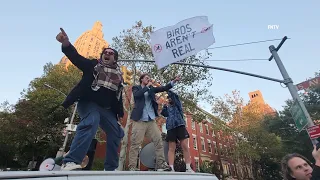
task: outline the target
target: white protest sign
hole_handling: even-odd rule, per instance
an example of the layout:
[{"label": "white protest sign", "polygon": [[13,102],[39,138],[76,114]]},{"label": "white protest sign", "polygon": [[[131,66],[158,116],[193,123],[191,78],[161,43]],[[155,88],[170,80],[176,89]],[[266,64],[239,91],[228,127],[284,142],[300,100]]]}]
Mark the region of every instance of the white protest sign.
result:
[{"label": "white protest sign", "polygon": [[207,48],[215,42],[215,39],[213,35],[213,25],[209,23],[207,16],[198,16],[191,18],[187,19],[180,22],[175,25],[163,28],[151,33],[151,44],[152,52],[154,56],[158,69],[160,69],[172,63],[179,61],[195,54],[202,50]]}]

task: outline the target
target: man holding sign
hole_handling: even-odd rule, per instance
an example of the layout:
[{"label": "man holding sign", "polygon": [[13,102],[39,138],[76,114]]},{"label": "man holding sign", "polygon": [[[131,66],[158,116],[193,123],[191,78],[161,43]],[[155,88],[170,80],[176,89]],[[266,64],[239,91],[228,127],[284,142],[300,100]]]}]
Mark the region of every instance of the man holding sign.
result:
[{"label": "man holding sign", "polygon": [[208,21],[208,16],[198,16],[191,18],[187,19],[180,22],[175,25],[160,29],[151,34],[151,46],[155,61],[159,69],[160,69],[172,63],[182,60],[195,54],[202,50],[207,48],[215,42],[212,25]]}]

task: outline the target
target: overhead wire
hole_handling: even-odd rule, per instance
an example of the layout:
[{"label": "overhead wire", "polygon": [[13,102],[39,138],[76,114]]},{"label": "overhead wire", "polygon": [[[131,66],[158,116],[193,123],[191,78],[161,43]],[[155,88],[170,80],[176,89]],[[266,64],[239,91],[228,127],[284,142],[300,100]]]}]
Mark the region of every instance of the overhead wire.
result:
[{"label": "overhead wire", "polygon": [[[222,48],[232,47],[239,46],[254,44],[269,42],[274,41],[282,40],[282,38],[280,39],[271,39],[258,41],[246,42],[247,43],[234,44],[222,46],[213,47],[211,48],[207,48],[206,50]],[[225,59],[227,60],[202,60],[205,61],[222,61],[227,62],[227,61],[231,62],[242,61],[267,61],[270,59],[235,59],[231,60]],[[208,54],[210,53],[208,52],[207,52]],[[290,39],[289,37],[288,39]]]},{"label": "overhead wire", "polygon": [[217,60],[201,60],[204,61],[233,61],[231,62],[238,61],[268,61],[268,59],[235,59],[231,60],[229,59],[221,60],[223,59],[219,59]]},{"label": "overhead wire", "polygon": [[[220,46],[209,48],[206,49],[216,49],[221,48],[232,47],[244,45],[254,44],[268,42],[273,41],[282,40],[282,38],[280,39],[274,39],[266,40],[256,41],[244,43],[236,44],[221,46]],[[291,38],[286,38],[289,39]]]},{"label": "overhead wire", "polygon": [[[239,46],[254,44],[269,42],[274,41],[282,40],[282,38],[280,39],[273,39],[257,41],[242,43],[238,44],[234,44],[222,46],[214,47],[210,48],[206,48],[206,50],[222,48],[232,47]],[[205,59],[201,61],[214,61],[229,62],[227,61],[232,62],[249,61],[267,61],[270,59],[259,58],[255,58],[251,59],[250,58],[246,59],[213,59],[211,60]],[[134,61],[133,58],[132,61]],[[289,39],[291,38],[286,38]],[[208,51],[207,53],[209,54]],[[129,60],[128,58],[127,60]]]}]

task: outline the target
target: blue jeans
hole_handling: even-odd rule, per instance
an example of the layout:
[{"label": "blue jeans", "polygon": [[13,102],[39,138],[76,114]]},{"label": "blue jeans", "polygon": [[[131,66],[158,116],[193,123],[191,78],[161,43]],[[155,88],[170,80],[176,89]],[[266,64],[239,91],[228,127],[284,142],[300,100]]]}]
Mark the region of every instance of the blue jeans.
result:
[{"label": "blue jeans", "polygon": [[81,102],[81,100],[78,104],[78,113],[81,119],[81,120],[77,127],[76,134],[72,142],[71,147],[69,152],[63,161],[64,163],[71,162],[75,163],[80,164],[87,153],[90,146],[92,140],[95,136],[99,125],[103,131],[107,134],[106,153],[106,157],[104,167],[106,171],[111,171],[115,170],[118,166],[119,160],[118,149],[120,145],[121,140],[124,136],[124,132],[121,127],[117,120],[116,115],[109,109],[104,109],[94,103],[90,102]]}]

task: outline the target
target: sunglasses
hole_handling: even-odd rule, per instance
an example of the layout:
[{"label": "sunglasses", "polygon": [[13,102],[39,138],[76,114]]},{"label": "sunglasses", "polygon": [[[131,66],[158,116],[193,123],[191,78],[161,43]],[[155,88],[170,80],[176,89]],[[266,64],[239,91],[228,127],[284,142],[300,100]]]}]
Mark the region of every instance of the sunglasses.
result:
[{"label": "sunglasses", "polygon": [[109,55],[114,55],[114,52],[109,51],[105,51],[104,54]]}]

